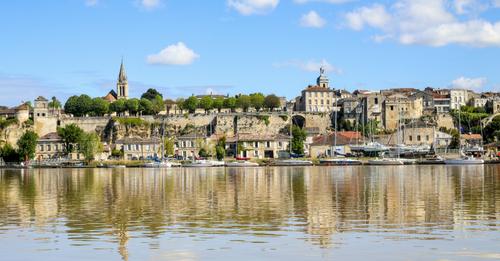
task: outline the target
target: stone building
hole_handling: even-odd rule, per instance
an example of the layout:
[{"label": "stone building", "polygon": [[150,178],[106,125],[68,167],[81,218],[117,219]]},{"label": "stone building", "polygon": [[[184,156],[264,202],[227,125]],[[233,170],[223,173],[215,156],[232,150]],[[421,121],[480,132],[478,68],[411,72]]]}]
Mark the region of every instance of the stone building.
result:
[{"label": "stone building", "polygon": [[56,132],[52,132],[45,135],[39,138],[37,144],[35,156],[35,160],[56,159],[60,158],[64,156],[65,145],[62,139]]},{"label": "stone building", "polygon": [[330,89],[329,85],[329,81],[325,73],[325,71],[322,67],[320,70],[320,75],[317,79],[317,85],[312,85],[303,90],[301,95],[298,99],[298,111],[315,112],[330,112],[337,108],[335,108],[336,95],[334,90]]},{"label": "stone building", "polygon": [[400,94],[396,94],[386,97],[383,106],[383,124],[387,130],[394,130],[398,128],[398,124],[404,124],[406,121],[411,120],[410,121],[419,119],[422,115],[423,109],[422,104],[422,98],[412,97],[410,98]]},{"label": "stone building", "polygon": [[241,157],[256,158],[260,159],[267,158],[278,158],[280,153],[280,152],[284,152],[289,150],[290,137],[282,134],[270,135],[248,134],[241,133],[237,135],[226,139],[227,148],[226,149],[234,155],[238,147],[238,154],[237,156]]},{"label": "stone building", "polygon": [[366,124],[371,120],[378,121],[382,126],[382,108],[385,98],[380,92],[364,92],[357,95],[361,98],[362,116],[362,121]]},{"label": "stone building", "polygon": [[495,97],[493,98],[492,98],[487,102],[486,107],[489,113],[495,114],[500,113],[500,99],[499,97]]},{"label": "stone building", "polygon": [[449,95],[445,95],[437,93],[433,93],[433,97],[434,105],[436,112],[436,113],[440,114],[441,113],[449,113],[450,111],[451,105],[451,101]]},{"label": "stone building", "polygon": [[473,97],[470,102],[471,106],[472,106],[476,108],[485,108],[487,104],[488,100],[487,98],[483,97]]},{"label": "stone building", "polygon": [[345,131],[343,132],[331,133],[319,135],[313,138],[313,141],[310,145],[310,153],[309,155],[313,158],[328,157],[332,157],[336,155],[343,155],[351,153],[350,145],[359,144],[363,142],[363,138],[360,132],[350,131]]},{"label": "stone building", "polygon": [[125,160],[143,160],[159,158],[161,157],[161,139],[153,137],[154,138],[126,138],[120,139],[115,142],[116,146],[116,149],[121,150],[123,153]]},{"label": "stone building", "polygon": [[208,146],[208,139],[202,135],[192,133],[177,137],[176,146],[177,147],[176,151],[176,155],[180,156],[184,159],[194,159],[199,156],[199,152],[200,148]]},{"label": "stone building", "polygon": [[468,97],[468,91],[464,89],[451,89],[450,92],[450,109],[455,110],[460,109],[461,106],[466,106],[469,100]]}]

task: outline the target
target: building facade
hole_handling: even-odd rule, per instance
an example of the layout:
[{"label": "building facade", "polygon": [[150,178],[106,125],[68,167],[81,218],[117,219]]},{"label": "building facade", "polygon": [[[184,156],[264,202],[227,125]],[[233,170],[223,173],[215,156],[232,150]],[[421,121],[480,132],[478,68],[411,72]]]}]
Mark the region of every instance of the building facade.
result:
[{"label": "building facade", "polygon": [[322,67],[320,70],[320,75],[317,79],[317,84],[308,86],[307,88],[303,90],[301,95],[299,99],[299,106],[298,110],[302,111],[311,112],[330,112],[336,109],[335,105],[337,97],[334,90],[330,89],[329,84],[329,80],[325,74],[325,71]]}]

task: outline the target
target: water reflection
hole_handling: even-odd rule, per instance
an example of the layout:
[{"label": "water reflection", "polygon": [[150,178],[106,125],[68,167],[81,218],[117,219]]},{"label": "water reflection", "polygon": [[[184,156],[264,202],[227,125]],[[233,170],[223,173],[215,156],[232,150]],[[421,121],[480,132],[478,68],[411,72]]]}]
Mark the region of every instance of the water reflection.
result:
[{"label": "water reflection", "polygon": [[150,250],[158,247],[156,242],[165,236],[193,234],[207,241],[221,235],[238,235],[255,243],[268,242],[288,234],[299,234],[299,239],[325,249],[343,243],[335,237],[346,232],[367,233],[381,233],[391,240],[422,239],[445,240],[451,237],[446,231],[489,230],[498,228],[500,215],[500,170],[498,165],[457,167],[441,166],[348,167],[329,168],[315,167],[231,169],[186,169],[166,170],[144,169],[64,169],[0,170],[0,243],[3,234],[29,227],[34,233],[47,232],[66,236],[74,246],[97,245],[110,242],[125,261],[129,256],[128,242],[133,238],[141,238],[148,242]]}]

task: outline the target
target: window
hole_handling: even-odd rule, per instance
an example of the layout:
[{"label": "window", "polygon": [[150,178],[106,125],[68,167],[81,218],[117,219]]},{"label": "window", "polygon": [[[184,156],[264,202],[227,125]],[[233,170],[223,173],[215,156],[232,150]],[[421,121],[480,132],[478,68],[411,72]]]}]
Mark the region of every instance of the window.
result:
[{"label": "window", "polygon": [[145,145],[145,150],[148,151],[150,150],[150,145]]},{"label": "window", "polygon": [[374,98],[374,104],[378,104],[378,98]]},{"label": "window", "polygon": [[258,142],[254,142],[254,147],[257,148],[259,147],[259,143]]},{"label": "window", "polygon": [[267,148],[271,147],[271,142],[269,141],[266,142],[266,146]]},{"label": "window", "polygon": [[321,105],[324,105],[324,101],[325,100],[321,99]]},{"label": "window", "polygon": [[429,139],[429,135],[426,135],[426,141],[429,141],[430,137]]},{"label": "window", "polygon": [[417,141],[421,141],[421,136],[419,135],[417,135]]},{"label": "window", "polygon": [[282,142],[278,142],[278,145],[281,149],[282,145]]},{"label": "window", "polygon": [[330,100],[327,100],[327,105],[330,105]]},{"label": "window", "polygon": [[43,153],[44,149],[44,145],[40,145],[40,151],[42,151]]},{"label": "window", "polygon": [[47,151],[51,151],[51,145],[47,145]]},{"label": "window", "polygon": [[390,106],[390,110],[393,111],[394,110],[394,106]]},{"label": "window", "polygon": [[412,141],[412,136],[410,134],[409,139],[409,141]]},{"label": "window", "polygon": [[254,151],[254,156],[256,157],[260,156],[259,155],[258,151]]}]

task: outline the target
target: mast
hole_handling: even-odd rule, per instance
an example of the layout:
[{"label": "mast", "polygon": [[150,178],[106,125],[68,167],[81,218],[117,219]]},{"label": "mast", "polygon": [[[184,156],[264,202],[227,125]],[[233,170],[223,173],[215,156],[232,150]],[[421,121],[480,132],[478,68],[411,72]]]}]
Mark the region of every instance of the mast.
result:
[{"label": "mast", "polygon": [[337,150],[337,96],[336,98],[334,93],[334,100],[335,98],[334,107],[334,140],[334,155],[335,157],[337,153],[336,148]]}]

